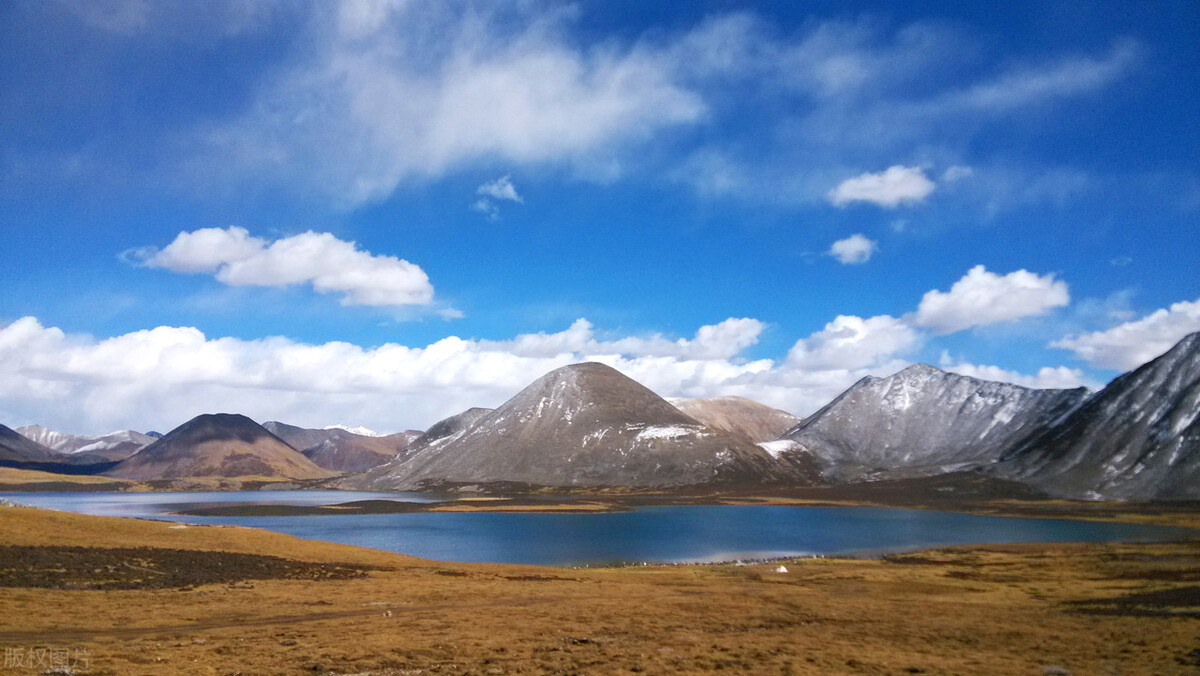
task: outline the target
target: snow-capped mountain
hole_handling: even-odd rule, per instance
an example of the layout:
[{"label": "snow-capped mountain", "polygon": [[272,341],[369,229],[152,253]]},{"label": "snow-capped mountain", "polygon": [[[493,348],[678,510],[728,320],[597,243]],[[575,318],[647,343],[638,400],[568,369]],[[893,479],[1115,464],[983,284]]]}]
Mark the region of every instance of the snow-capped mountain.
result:
[{"label": "snow-capped mountain", "polygon": [[366,429],[335,426],[319,429],[308,429],[269,420],[263,427],[300,451],[317,465],[326,469],[341,472],[361,472],[389,461],[408,448],[410,442],[414,435],[413,431],[384,436],[369,436],[359,434],[352,429]]},{"label": "snow-capped mountain", "polygon": [[799,423],[801,419],[784,411],[738,396],[725,396],[708,398],[678,398],[667,400],[685,414],[708,426],[733,434],[739,435],[754,443],[772,441]]},{"label": "snow-capped mountain", "polygon": [[128,456],[153,442],[154,438],[148,435],[131,430],[120,430],[96,436],[66,434],[37,425],[29,425],[15,429],[22,435],[55,451],[66,454],[85,454],[111,456],[107,460],[118,460]]},{"label": "snow-capped mountain", "polygon": [[786,459],[798,453],[809,452],[821,464],[825,478],[834,482],[860,481],[888,477],[921,476],[978,467],[990,463],[1076,408],[1087,397],[1087,390],[1041,390],[982,380],[946,372],[924,364],[915,364],[887,378],[866,377],[780,438],[792,445],[776,444],[770,449],[777,458]]},{"label": "snow-capped mountain", "polygon": [[546,486],[672,486],[781,480],[791,475],[762,449],[742,439],[704,425],[687,416],[659,396],[610,367],[592,362],[564,367],[546,374],[494,411],[469,411],[430,428],[420,449],[405,458],[374,469],[355,485],[374,488],[408,488],[441,484],[511,482]]},{"label": "snow-capped mountain", "polygon": [[1200,498],[1200,333],[1191,334],[1161,356],[1117,378],[1052,427],[1006,454],[996,471],[1003,476],[1027,482],[1052,494],[1083,499],[1117,499]]},{"label": "snow-capped mountain", "polygon": [[362,426],[351,427],[339,424],[329,426],[322,428],[325,430],[339,430],[351,433],[356,435],[370,437],[382,437],[387,435]]}]

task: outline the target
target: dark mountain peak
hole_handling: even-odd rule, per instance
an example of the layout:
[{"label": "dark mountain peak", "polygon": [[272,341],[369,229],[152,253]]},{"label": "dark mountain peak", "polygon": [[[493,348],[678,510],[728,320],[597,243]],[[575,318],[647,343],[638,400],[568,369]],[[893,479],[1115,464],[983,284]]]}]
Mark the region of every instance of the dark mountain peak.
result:
[{"label": "dark mountain peak", "polygon": [[244,415],[220,413],[200,415],[181,425],[120,463],[108,473],[115,476],[144,480],[170,478],[215,476],[276,476],[300,479],[325,477],[330,475],[274,434]]},{"label": "dark mountain peak", "polygon": [[279,438],[248,417],[240,414],[216,413],[199,415],[176,428],[162,437],[159,441],[179,441],[186,440],[192,443],[200,443],[212,440],[236,440],[251,443],[265,437]]}]

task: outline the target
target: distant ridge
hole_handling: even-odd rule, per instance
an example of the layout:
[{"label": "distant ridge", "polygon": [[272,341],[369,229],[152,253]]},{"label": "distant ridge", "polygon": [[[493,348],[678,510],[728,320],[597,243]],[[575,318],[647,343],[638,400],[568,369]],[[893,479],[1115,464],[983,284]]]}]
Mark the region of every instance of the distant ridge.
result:
[{"label": "distant ridge", "polygon": [[132,456],[122,461],[106,473],[112,476],[141,480],[170,479],[192,477],[221,477],[254,476],[296,479],[313,479],[330,477],[334,473],[320,468],[276,436],[246,416],[235,414],[204,414],[196,417],[173,430]]},{"label": "distant ridge", "polygon": [[368,436],[359,434],[345,427],[336,426],[319,429],[308,429],[269,420],[263,427],[297,450],[317,465],[325,469],[340,472],[362,472],[391,460],[408,447],[410,438],[406,433],[384,436]]},{"label": "distant ridge", "polygon": [[734,396],[707,398],[673,399],[667,400],[685,414],[710,427],[732,434],[740,436],[753,443],[767,442],[776,439],[800,422],[801,418],[781,410],[773,408],[747,398]]},{"label": "distant ridge", "polygon": [[67,434],[36,425],[29,425],[15,429],[21,434],[63,455],[61,461],[77,464],[112,462],[124,459],[153,442],[154,437],[131,430],[120,430],[97,436]]}]

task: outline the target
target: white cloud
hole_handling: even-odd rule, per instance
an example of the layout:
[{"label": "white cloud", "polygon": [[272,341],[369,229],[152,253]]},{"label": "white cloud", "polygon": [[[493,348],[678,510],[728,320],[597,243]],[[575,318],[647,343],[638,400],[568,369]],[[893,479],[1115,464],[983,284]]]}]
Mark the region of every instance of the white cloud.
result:
[{"label": "white cloud", "polygon": [[482,196],[472,204],[472,209],[482,213],[490,220],[499,220],[500,210],[499,205],[493,200],[510,201],[523,204],[523,199],[517,192],[509,176],[505,175],[493,181],[484,183],[477,188],[476,194]]},{"label": "white cloud", "polygon": [[1098,389],[1100,385],[1086,376],[1081,370],[1063,366],[1053,367],[1042,367],[1034,376],[990,365],[976,365],[953,359],[947,352],[943,352],[939,365],[943,370],[984,380],[1010,383],[1032,388],[1065,389],[1084,387]]},{"label": "white cloud", "polygon": [[865,319],[855,316],[839,315],[822,330],[795,343],[788,356],[789,364],[809,369],[823,370],[838,369],[860,369],[874,366],[916,347],[921,341],[920,334],[902,320],[886,315],[872,317]]},{"label": "white cloud", "polygon": [[208,337],[195,328],[162,326],[99,340],[43,326],[33,317],[26,317],[0,329],[0,378],[7,386],[0,391],[0,420],[18,425],[36,421],[65,431],[92,432],[127,427],[165,431],[203,412],[228,411],[243,413],[259,421],[274,419],[314,427],[336,424],[363,424],[374,429],[393,430],[424,426],[471,406],[496,406],[552,368],[585,360],[603,360],[670,396],[689,393],[716,394],[737,378],[771,370],[771,360],[739,364],[731,359],[742,347],[755,343],[763,325],[753,319],[733,319],[699,329],[693,339],[671,341],[660,336],[596,340],[589,322],[581,319],[563,333],[522,335],[508,341],[479,341],[448,337],[421,348],[390,344],[367,348],[343,342],[307,344],[280,337],[251,340]]},{"label": "white cloud", "polygon": [[495,221],[499,219],[500,209],[495,203],[488,199],[484,198],[480,198],[471,204],[471,209],[485,215],[490,221]]},{"label": "white cloud", "polygon": [[930,328],[937,333],[951,333],[969,328],[1045,314],[1054,308],[1064,306],[1070,302],[1067,283],[1054,279],[1054,274],[1040,275],[1024,270],[1020,270],[1001,276],[987,271],[983,265],[976,265],[947,292],[932,290],[926,293],[920,303],[914,319],[915,326]]},{"label": "white cloud", "polygon": [[835,257],[841,264],[858,264],[867,262],[877,249],[877,242],[868,238],[861,234],[854,234],[847,238],[836,241],[832,244],[828,254]]},{"label": "white cloud", "polygon": [[1100,367],[1119,370],[1133,369],[1165,352],[1186,336],[1200,330],[1200,299],[1195,301],[1175,303],[1165,309],[1160,309],[1140,319],[1124,323],[1107,330],[1070,336],[1051,343],[1051,347],[1071,350],[1080,358]]},{"label": "white cloud", "polygon": [[479,186],[477,190],[477,194],[494,198],[500,200],[505,200],[523,203],[523,199],[517,192],[515,187],[511,181],[510,176],[506,175],[493,181],[485,183]]},{"label": "white cloud", "polygon": [[972,167],[955,165],[948,168],[942,173],[942,181],[949,183],[953,183],[971,177],[974,173]]},{"label": "white cloud", "polygon": [[[277,336],[254,340],[208,337],[195,328],[162,326],[99,340],[83,335],[70,335],[25,316],[0,330],[0,420],[11,426],[38,423],[67,432],[97,433],[119,428],[167,430],[203,412],[241,412],[258,421],[277,420],[315,428],[335,424],[361,425],[385,431],[420,428],[472,406],[497,406],[544,373],[560,366],[583,361],[605,362],[665,397],[743,396],[801,415],[809,415],[866,375],[887,376],[910,364],[899,356],[916,347],[922,336],[899,319],[883,315],[866,319],[842,316],[795,345],[786,361],[739,359],[740,351],[756,343],[765,325],[751,318],[731,319],[698,329],[693,339],[671,339],[658,335],[597,338],[590,321],[579,319],[563,332],[520,335],[505,341],[468,340],[450,336],[423,347],[388,344],[368,348],[343,342],[308,344]],[[1033,377],[1001,369],[958,364],[955,370],[980,377],[1037,386],[1071,386],[1079,380],[1077,370],[1043,369]]]},{"label": "white cloud", "polygon": [[913,204],[922,202],[935,188],[934,182],[928,179],[920,167],[908,167],[895,165],[882,172],[873,174],[867,173],[844,181],[828,193],[828,200],[835,205],[842,206],[857,201],[871,202],[886,208],[894,208],[902,204]]},{"label": "white cloud", "polygon": [[730,318],[718,324],[701,326],[693,339],[670,339],[658,334],[642,337],[636,336],[624,337],[613,340],[600,340],[595,337],[592,324],[581,317],[566,330],[558,333],[523,334],[511,341],[499,342],[485,341],[481,343],[491,349],[502,349],[525,357],[548,357],[568,355],[631,355],[643,357],[662,357],[697,360],[721,360],[734,358],[743,350],[755,344],[766,325],[758,320],[747,318]]},{"label": "white cloud", "polygon": [[179,234],[173,242],[161,250],[139,249],[135,254],[145,266],[185,273],[213,273],[218,281],[231,286],[264,286],[279,287],[308,283],[319,293],[341,293],[343,305],[391,306],[428,305],[433,301],[433,289],[426,274],[419,266],[393,256],[375,255],[358,249],[355,243],[341,240],[329,233],[307,232],[273,241],[251,236],[243,227],[207,228]]}]

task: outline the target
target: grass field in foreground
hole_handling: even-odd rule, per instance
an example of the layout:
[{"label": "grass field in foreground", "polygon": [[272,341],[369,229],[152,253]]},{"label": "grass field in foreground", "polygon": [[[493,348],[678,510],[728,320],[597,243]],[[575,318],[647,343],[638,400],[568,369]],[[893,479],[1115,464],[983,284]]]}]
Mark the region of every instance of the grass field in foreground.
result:
[{"label": "grass field in foreground", "polygon": [[[785,563],[789,573],[772,573],[773,566],[677,566],[575,570],[522,566],[442,563],[238,527],[199,527],[23,508],[0,508],[0,536],[12,552],[38,553],[43,566],[66,568],[53,562],[67,547],[148,548],[128,570],[113,569],[111,552],[71,550],[72,587],[88,586],[88,566],[77,559],[93,555],[95,578],[108,580],[108,589],[7,588],[0,591],[0,642],[9,657],[47,648],[86,658],[87,674],[605,674],[718,672],[748,674],[1190,674],[1200,666],[1200,543],[1133,545],[1013,545],[952,548],[879,560],[809,559]],[[225,553],[283,558],[247,578],[249,568],[236,567],[225,577],[151,584],[174,560],[209,566],[201,552],[211,552],[212,566]],[[138,589],[112,589],[112,577],[122,575]],[[315,569],[349,572],[343,575],[308,574]],[[0,560],[0,571],[21,564]],[[10,673],[41,673],[17,666]]]}]

